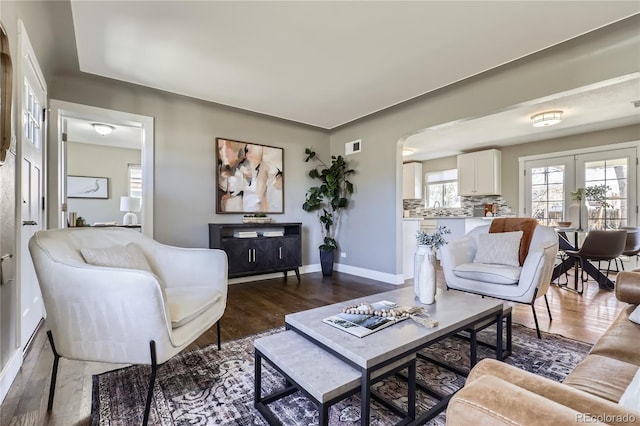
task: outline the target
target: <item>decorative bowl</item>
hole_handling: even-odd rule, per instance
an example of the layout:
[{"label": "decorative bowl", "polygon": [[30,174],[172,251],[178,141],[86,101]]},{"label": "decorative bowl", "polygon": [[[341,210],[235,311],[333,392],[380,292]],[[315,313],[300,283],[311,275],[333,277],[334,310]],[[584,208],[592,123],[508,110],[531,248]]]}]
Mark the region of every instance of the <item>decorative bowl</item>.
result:
[{"label": "decorative bowl", "polygon": [[571,221],[559,221],[558,224],[559,227],[566,228],[570,227],[572,223]]},{"label": "decorative bowl", "polygon": [[242,222],[245,223],[269,223],[273,220],[272,219],[268,217],[243,217]]}]

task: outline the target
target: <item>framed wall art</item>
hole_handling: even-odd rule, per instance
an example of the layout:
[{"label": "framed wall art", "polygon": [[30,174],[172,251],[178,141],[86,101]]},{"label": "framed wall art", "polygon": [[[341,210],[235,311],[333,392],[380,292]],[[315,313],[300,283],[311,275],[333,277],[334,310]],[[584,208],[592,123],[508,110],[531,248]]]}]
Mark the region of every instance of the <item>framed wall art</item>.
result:
[{"label": "framed wall art", "polygon": [[74,176],[67,176],[67,198],[81,198],[104,199],[109,199],[109,190],[108,186],[109,180],[107,177],[96,177]]},{"label": "framed wall art", "polygon": [[216,138],[215,154],[216,158],[216,213],[284,213],[284,148],[269,146],[221,138]]}]

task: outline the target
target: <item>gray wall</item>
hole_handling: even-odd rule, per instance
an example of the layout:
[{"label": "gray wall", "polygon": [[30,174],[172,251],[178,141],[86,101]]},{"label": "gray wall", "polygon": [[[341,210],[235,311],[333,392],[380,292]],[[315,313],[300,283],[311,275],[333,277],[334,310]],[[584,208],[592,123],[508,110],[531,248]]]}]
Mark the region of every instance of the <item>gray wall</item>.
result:
[{"label": "gray wall", "polygon": [[505,109],[512,105],[638,71],[640,67],[640,34],[637,30],[640,18],[635,17],[507,65],[426,95],[413,101],[363,119],[331,133],[331,153],[336,154],[344,153],[344,142],[362,138],[363,152],[358,154],[359,172],[353,179],[357,189],[354,205],[348,212],[346,221],[349,225],[340,236],[339,242],[350,254],[346,261],[349,265],[395,274],[401,273],[401,241],[401,159],[400,150],[403,138],[419,130],[445,122],[484,115]]},{"label": "gray wall", "polygon": [[[141,164],[141,151],[137,149],[122,148],[83,143],[67,142],[67,174],[78,176],[108,177],[109,181],[109,199],[101,199],[68,198],[68,212],[77,212],[78,217],[83,217],[88,225],[97,222],[116,222],[121,224],[124,214],[120,210],[120,196],[128,196],[128,164]],[[138,212],[139,223],[141,223],[141,218]]]},{"label": "gray wall", "polygon": [[241,215],[233,214],[215,215],[215,163],[214,146],[216,136],[284,148],[285,213],[271,215],[276,222],[303,222],[303,264],[318,263],[317,248],[321,242],[319,229],[315,215],[306,213],[301,209],[306,191],[312,182],[306,175],[308,164],[304,163],[304,148],[314,146],[319,154],[326,158],[328,154],[328,136],[326,132],[305,126],[241,111],[181,96],[94,76],[61,75],[55,78],[50,87],[50,98],[155,117],[154,234],[159,242],[186,247],[208,247],[208,222],[240,222]]}]

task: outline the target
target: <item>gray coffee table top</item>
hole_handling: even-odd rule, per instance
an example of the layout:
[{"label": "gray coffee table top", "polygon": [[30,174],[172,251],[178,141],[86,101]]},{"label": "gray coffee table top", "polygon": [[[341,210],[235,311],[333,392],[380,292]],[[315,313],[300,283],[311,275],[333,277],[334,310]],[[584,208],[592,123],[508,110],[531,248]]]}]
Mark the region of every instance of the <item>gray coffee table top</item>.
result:
[{"label": "gray coffee table top", "polygon": [[[417,350],[433,341],[467,327],[480,320],[502,312],[503,306],[502,301],[457,291],[442,291],[437,294],[435,303],[431,305],[422,305],[414,296],[413,286],[400,289],[287,315],[285,319],[285,323],[307,337],[336,352],[356,366],[368,369],[397,356]],[[424,306],[431,317],[439,321],[438,327],[428,328],[420,325],[410,318],[361,338],[352,335],[344,331],[322,322],[322,319],[338,314],[344,306],[366,301],[375,302],[383,300],[391,301],[403,306]]]}]

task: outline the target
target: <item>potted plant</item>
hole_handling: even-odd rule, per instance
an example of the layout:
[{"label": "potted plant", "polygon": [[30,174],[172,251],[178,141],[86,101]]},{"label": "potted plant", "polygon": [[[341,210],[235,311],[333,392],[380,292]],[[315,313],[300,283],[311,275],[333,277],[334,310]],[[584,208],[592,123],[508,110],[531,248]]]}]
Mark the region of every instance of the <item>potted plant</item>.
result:
[{"label": "potted plant", "polygon": [[338,248],[336,237],[339,227],[341,214],[348,205],[348,199],[354,188],[348,177],[356,172],[349,168],[347,163],[342,156],[331,156],[331,163],[328,165],[316,156],[316,152],[309,148],[305,148],[306,157],[305,162],[316,161],[318,164],[308,172],[308,176],[319,181],[319,185],[310,187],[306,194],[305,202],[302,207],[304,211],[310,212],[315,211],[320,222],[323,242],[319,247],[322,272],[324,276],[332,275],[335,252]]},{"label": "potted plant", "polygon": [[600,185],[596,185],[584,188],[578,188],[574,191],[570,193],[572,200],[577,202],[579,207],[578,223],[578,230],[582,231],[582,206],[585,200],[595,201],[605,208],[611,206],[606,200],[607,191],[611,189],[608,185],[602,184]]},{"label": "potted plant", "polygon": [[414,292],[422,304],[431,304],[435,302],[436,286],[435,255],[437,250],[447,242],[443,236],[452,232],[446,226],[438,226],[432,234],[419,230],[416,235],[417,249],[414,259]]}]

